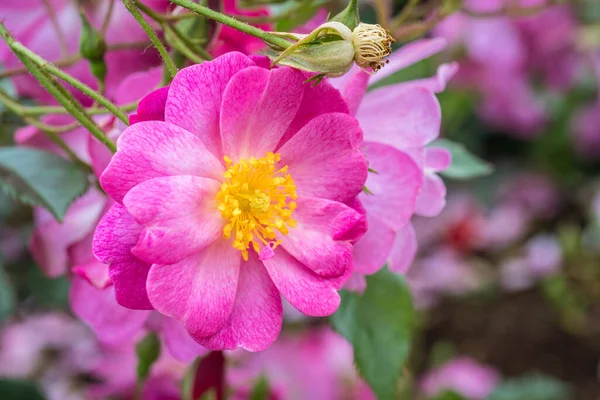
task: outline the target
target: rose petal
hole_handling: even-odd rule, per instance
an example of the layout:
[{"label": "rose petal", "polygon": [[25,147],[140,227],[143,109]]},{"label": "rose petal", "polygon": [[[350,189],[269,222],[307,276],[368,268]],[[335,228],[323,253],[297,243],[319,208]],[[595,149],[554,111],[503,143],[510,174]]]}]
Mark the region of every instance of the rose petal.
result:
[{"label": "rose petal", "polygon": [[172,176],[148,180],[138,185],[128,192],[123,201],[127,210],[143,228],[137,243],[131,250],[134,255],[150,263],[160,263],[169,264],[180,260],[204,248],[221,236],[225,221],[218,210],[216,195],[221,185],[215,180],[191,176]]},{"label": "rose petal", "polygon": [[230,241],[218,240],[202,251],[171,265],[153,264],[149,273],[147,287],[150,300],[155,308],[162,313],[183,321],[188,332],[196,339],[214,334],[226,324],[232,312],[236,295],[241,257],[240,251],[233,248]]},{"label": "rose petal", "polygon": [[361,152],[356,146],[361,138],[361,131],[357,121],[347,114],[333,113],[319,116],[313,119],[305,126],[279,150],[281,157],[281,165],[288,165],[290,173],[296,183],[298,196],[303,197],[319,197],[344,202],[355,196],[361,191],[367,175],[367,168],[366,161]]},{"label": "rose petal", "polygon": [[207,149],[219,158],[222,156],[221,149],[221,140],[219,130],[219,118],[223,93],[228,82],[234,75],[243,69],[255,65],[251,59],[241,53],[235,52],[230,52],[219,57],[214,60],[191,66],[180,70],[173,80],[171,84],[165,110],[165,121],[177,125],[198,136],[205,144]]},{"label": "rose petal", "polygon": [[209,152],[200,139],[184,129],[168,123],[157,121],[147,121],[132,125],[124,131],[117,143],[118,150],[100,178],[103,189],[116,201],[121,202],[126,193],[134,186],[147,180],[163,176],[178,175],[189,175],[220,179],[224,171],[221,163],[213,154]]},{"label": "rose petal", "polygon": [[289,234],[285,236],[280,236],[281,243],[284,249],[308,268],[318,275],[325,277],[337,277],[345,273],[346,269],[351,268],[352,262],[352,245],[347,241],[338,239],[363,221],[363,216],[351,208],[341,203],[317,198],[299,198],[297,202],[298,206],[292,217],[297,221],[297,226],[290,229]]},{"label": "rose petal", "polygon": [[234,75],[227,85],[224,92],[220,119],[221,135],[223,142],[223,153],[235,161],[252,156],[259,158],[264,156],[268,151],[274,151],[281,138],[288,128],[300,105],[304,89],[302,84],[303,76],[300,71],[290,68],[280,68],[270,71],[257,67],[250,67]]},{"label": "rose petal", "polygon": [[328,316],[335,312],[339,306],[340,298],[335,286],[331,280],[320,277],[311,271],[283,249],[278,247],[275,252],[275,256],[271,259],[263,261],[269,275],[277,288],[288,301],[292,305],[300,311],[309,316]]},{"label": "rose petal", "polygon": [[260,351],[265,349],[275,341],[279,334],[282,326],[283,315],[282,302],[278,291],[261,262],[256,257],[254,253],[250,252],[248,261],[241,266],[235,303],[230,318],[222,329],[213,335],[205,338],[199,338],[199,343],[211,349],[233,349],[241,347],[249,351]]}]

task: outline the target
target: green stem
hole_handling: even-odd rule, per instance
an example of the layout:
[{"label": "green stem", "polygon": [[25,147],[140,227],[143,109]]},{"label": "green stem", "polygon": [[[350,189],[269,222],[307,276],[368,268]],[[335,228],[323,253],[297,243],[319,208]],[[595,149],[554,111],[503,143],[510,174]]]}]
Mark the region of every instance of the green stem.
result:
[{"label": "green stem", "polygon": [[116,146],[85,112],[79,103],[71,96],[71,100],[67,95],[69,93],[55,81],[51,75],[47,75],[42,69],[37,67],[31,60],[17,53],[16,54],[24,65],[30,70],[32,74],[46,89],[66,110],[77,119],[81,125],[87,129],[93,136],[110,149],[113,153],[116,152]]},{"label": "green stem", "polygon": [[167,50],[154,31],[147,21],[144,18],[132,0],[122,0],[125,6],[136,20],[149,37],[153,44],[157,49],[160,54],[171,77],[174,77],[177,72],[177,68],[170,57]]},{"label": "green stem", "polygon": [[68,83],[82,92],[106,108],[125,123],[128,124],[128,119],[127,115],[105,97],[68,73],[61,70],[54,65],[33,52],[19,42],[15,40],[0,20],[0,35],[11,49],[21,60],[24,64],[23,59],[30,61],[30,64],[36,65],[40,70],[53,75]]},{"label": "green stem", "polygon": [[[22,106],[22,115],[27,116],[36,116],[48,114],[70,114],[64,107],[58,106],[32,106],[26,107]],[[100,115],[109,114],[110,112],[103,108],[87,108],[85,110],[88,115]],[[119,107],[121,111],[126,112],[133,111],[138,107],[138,102],[134,102]],[[0,102],[4,102],[1,98]]]},{"label": "green stem", "polygon": [[181,400],[193,400],[193,390],[194,382],[196,371],[203,357],[197,357],[189,367],[185,373],[182,385]]},{"label": "green stem", "polygon": [[197,4],[190,0],[171,0],[171,2],[176,4],[191,11],[209,18],[238,30],[281,48],[285,49],[291,45],[292,43],[282,38],[277,37],[263,30],[237,20],[234,18],[218,12],[204,6]]},{"label": "green stem", "polygon": [[173,26],[168,25],[164,23],[165,33],[168,32],[172,35],[170,40],[173,42],[173,45],[178,45],[187,49],[192,52],[195,57],[201,59],[198,61],[195,60],[184,51],[181,49],[177,49],[183,52],[186,56],[196,62],[201,62],[205,60],[211,60],[212,56],[202,48],[194,45],[180,30]]}]

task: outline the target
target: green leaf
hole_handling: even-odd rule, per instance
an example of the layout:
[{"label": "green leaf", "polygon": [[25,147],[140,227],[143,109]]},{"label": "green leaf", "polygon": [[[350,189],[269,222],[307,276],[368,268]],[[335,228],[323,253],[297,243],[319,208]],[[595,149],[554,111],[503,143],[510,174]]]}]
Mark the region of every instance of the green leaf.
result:
[{"label": "green leaf", "polygon": [[53,214],[57,220],[61,221],[69,206],[74,200],[85,192],[89,183],[85,172],[72,163],[55,154],[29,148],[13,147],[0,148],[0,188],[14,197],[25,203],[43,207]]},{"label": "green leaf", "polygon": [[392,273],[386,267],[377,273],[367,277],[367,287],[362,295],[345,291],[341,293],[342,301],[338,311],[330,318],[334,329],[349,340],[354,350],[354,359],[361,376],[367,381],[379,400],[394,399],[398,398],[398,385],[411,345],[414,322],[414,311],[411,296],[403,277]]},{"label": "green leaf", "polygon": [[0,264],[0,322],[1,322],[8,318],[12,313],[14,309],[16,301],[16,295],[12,285],[6,273]]},{"label": "green leaf", "polygon": [[552,377],[542,376],[533,376],[507,380],[498,386],[488,398],[488,400],[564,400],[569,399],[570,390],[564,383]]},{"label": "green leaf", "polygon": [[464,397],[463,397],[455,392],[451,391],[446,391],[441,394],[435,397],[434,396],[434,400],[465,400]]},{"label": "green leaf", "polygon": [[254,385],[250,394],[249,400],[267,400],[272,397],[270,395],[270,390],[268,381],[264,375],[261,375],[257,380]]},{"label": "green leaf", "polygon": [[13,380],[0,379],[0,399],[21,400],[44,400],[44,396],[40,392],[33,382]]},{"label": "green leaf", "polygon": [[449,168],[440,173],[444,176],[449,178],[465,180],[488,175],[492,173],[493,169],[491,165],[469,152],[462,144],[451,141],[447,139],[438,139],[431,144],[432,147],[442,147],[450,151],[452,155],[452,162]]},{"label": "green leaf", "polygon": [[358,0],[350,0],[346,8],[339,13],[331,18],[330,17],[330,21],[334,21],[342,23],[347,26],[350,30],[354,30],[360,22],[358,7]]},{"label": "green leaf", "polygon": [[159,358],[161,350],[161,344],[156,334],[150,333],[137,343],[136,348],[136,352],[138,360],[137,367],[137,375],[139,381],[144,381],[150,373],[153,363]]}]

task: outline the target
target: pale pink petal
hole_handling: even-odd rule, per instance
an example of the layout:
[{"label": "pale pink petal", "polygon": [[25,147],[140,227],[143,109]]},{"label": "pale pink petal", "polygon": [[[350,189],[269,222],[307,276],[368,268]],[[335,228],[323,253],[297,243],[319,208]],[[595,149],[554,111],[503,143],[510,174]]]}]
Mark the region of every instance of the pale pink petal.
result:
[{"label": "pale pink petal", "polygon": [[335,312],[338,307],[340,302],[340,298],[335,286],[340,283],[320,277],[311,271],[283,249],[279,248],[275,250],[275,256],[268,260],[262,261],[275,285],[284,297],[297,309],[307,315],[312,316],[328,316]]},{"label": "pale pink petal", "polygon": [[[348,106],[339,91],[329,83],[326,78],[318,85],[304,84],[304,93],[301,104],[296,115],[290,125],[280,142],[278,147],[282,146],[311,120],[322,114],[335,113],[342,113],[349,114]],[[305,79],[309,79],[311,75],[305,74]]]},{"label": "pale pink petal", "polygon": [[296,201],[298,206],[292,217],[297,221],[297,227],[291,228],[288,235],[279,237],[283,248],[305,266],[317,274],[324,277],[337,277],[344,274],[347,269],[352,267],[352,246],[349,241],[341,240],[358,224],[363,224],[363,216],[351,208],[341,203],[317,198],[300,198]]},{"label": "pale pink petal", "polygon": [[[138,111],[142,103],[146,103],[146,98],[152,94],[157,92],[156,88],[160,85],[163,75],[163,70],[160,66],[149,70],[139,71],[128,75],[119,85],[117,89],[115,99],[117,104],[121,105],[139,101]],[[164,110],[164,103],[163,101],[162,109]]]},{"label": "pale pink petal", "polygon": [[116,344],[133,339],[142,329],[149,315],[149,311],[131,310],[120,306],[115,300],[113,287],[100,290],[94,287],[85,280],[77,276],[73,277],[70,292],[70,297],[71,307],[75,315],[91,327],[102,342],[109,344]]},{"label": "pale pink petal", "polygon": [[210,179],[192,176],[172,176],[148,180],[136,186],[128,192],[123,201],[127,210],[143,228],[137,243],[131,250],[134,255],[148,262],[169,264],[180,260],[204,248],[221,236],[225,222],[217,208],[218,204],[216,197],[220,187],[220,182]]},{"label": "pale pink petal", "polygon": [[444,182],[439,176],[432,172],[425,174],[425,178],[422,189],[417,200],[415,211],[415,213],[422,216],[433,217],[438,215],[444,207],[446,203],[446,188]]},{"label": "pale pink petal", "polygon": [[382,69],[372,76],[370,83],[372,84],[382,80],[400,70],[432,56],[445,49],[447,45],[447,41],[442,38],[434,38],[432,39],[424,39],[412,42],[395,51],[388,59],[389,63]]},{"label": "pale pink petal", "polygon": [[355,115],[367,90],[371,76],[355,65],[351,70],[339,78],[331,79],[328,81],[340,91],[344,99],[348,105],[350,114]]},{"label": "pale pink petal", "polygon": [[396,236],[389,259],[389,268],[392,272],[401,273],[406,273],[414,260],[418,246],[415,232],[411,223],[400,229],[396,232]]},{"label": "pale pink petal", "polygon": [[380,142],[391,145],[399,149],[405,149],[425,145],[438,137],[440,131],[441,117],[440,105],[434,94],[430,90],[420,87],[415,87],[403,89],[391,89],[383,87],[372,91],[367,94],[357,113],[357,118],[360,122],[366,141]]},{"label": "pale pink petal", "polygon": [[217,240],[209,247],[177,263],[169,265],[153,264],[148,277],[147,287],[150,300],[154,307],[163,314],[173,317],[184,322],[186,328],[190,335],[196,339],[214,334],[222,328],[227,322],[233,309],[236,293],[240,268],[241,254],[239,250],[233,248],[231,241]]},{"label": "pale pink petal", "polygon": [[369,213],[368,216],[368,228],[367,233],[353,246],[353,252],[354,272],[361,274],[371,274],[379,270],[385,265],[393,245],[396,234],[389,224],[374,215]]},{"label": "pale pink petal", "polygon": [[95,223],[100,217],[107,198],[96,189],[92,188],[72,204],[65,215],[61,224],[46,210],[39,208],[34,208],[35,229],[30,239],[30,252],[38,265],[49,277],[56,277],[66,273],[71,265],[68,250],[72,245],[85,238],[93,229]]},{"label": "pale pink petal", "polygon": [[428,147],[425,151],[425,168],[431,171],[435,172],[439,172],[443,171],[449,167],[452,160],[452,156],[449,150],[445,148],[439,147]]},{"label": "pale pink petal", "polygon": [[[176,359],[185,363],[191,363],[195,358],[208,352],[208,350],[199,345],[187,332],[183,323],[173,318],[160,316],[161,321],[160,330],[161,339],[171,355]],[[156,313],[156,317],[161,314]]]},{"label": "pale pink petal", "polygon": [[281,331],[283,315],[282,302],[278,291],[270,278],[261,262],[257,260],[256,255],[250,251],[249,260],[241,266],[235,303],[230,318],[222,329],[211,336],[203,338],[198,338],[199,343],[211,349],[233,349],[237,347],[241,347],[249,351],[260,351],[265,349],[275,341]]},{"label": "pale pink petal", "polygon": [[366,281],[365,275],[361,274],[362,273],[354,272],[348,280],[344,286],[344,288],[350,291],[360,293],[364,292],[367,286]]},{"label": "pale pink petal", "polygon": [[112,282],[108,273],[108,266],[94,259],[84,264],[77,265],[72,268],[72,272],[86,280],[97,289],[104,289],[113,283]]},{"label": "pale pink petal", "polygon": [[220,123],[223,152],[235,162],[242,158],[248,158],[252,156],[259,158],[264,156],[268,151],[274,151],[281,138],[288,128],[301,103],[304,90],[302,83],[304,79],[303,74],[298,70],[287,67],[275,69],[271,71],[257,67],[250,67],[234,75],[226,87],[224,92],[220,118]]},{"label": "pale pink petal", "polygon": [[220,158],[221,154],[221,142],[219,130],[219,117],[223,93],[230,78],[243,69],[255,65],[252,60],[241,53],[235,52],[230,52],[211,61],[188,67],[180,70],[171,83],[165,109],[165,121],[177,125],[198,136],[204,143],[208,150]]},{"label": "pale pink petal", "polygon": [[435,93],[439,93],[445,90],[448,83],[456,74],[459,69],[459,65],[456,61],[451,63],[443,64],[439,66],[435,75],[429,78],[417,79],[386,86],[387,90],[412,87],[423,87]]},{"label": "pale pink petal", "polygon": [[221,163],[213,154],[209,152],[200,139],[184,129],[169,123],[157,121],[147,121],[132,125],[124,131],[117,143],[118,150],[100,178],[103,189],[116,201],[121,202],[126,193],[134,186],[149,179],[163,176],[176,175],[189,175],[220,179],[224,171]]},{"label": "pale pink petal", "polygon": [[413,214],[419,192],[423,183],[422,171],[409,155],[390,146],[379,143],[369,142],[363,142],[362,149],[369,163],[369,168],[374,172],[369,172],[365,185],[369,193],[361,193],[359,197],[368,214],[374,215],[394,229],[404,225],[408,222]]},{"label": "pale pink petal", "polygon": [[290,173],[296,183],[298,196],[303,197],[319,197],[344,202],[355,196],[361,191],[367,175],[367,168],[366,161],[361,152],[356,146],[363,136],[356,119],[346,114],[333,113],[319,116],[313,119],[284,145],[279,151],[281,155],[281,165],[288,165]]}]

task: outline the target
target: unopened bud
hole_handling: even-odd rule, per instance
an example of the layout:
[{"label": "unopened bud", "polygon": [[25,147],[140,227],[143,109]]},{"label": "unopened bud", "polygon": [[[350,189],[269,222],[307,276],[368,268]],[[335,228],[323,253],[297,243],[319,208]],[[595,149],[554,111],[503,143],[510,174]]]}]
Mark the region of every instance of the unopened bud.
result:
[{"label": "unopened bud", "polygon": [[360,23],[352,32],[345,24],[335,21],[331,21],[321,25],[309,34],[305,35],[290,33],[272,32],[272,34],[292,41],[291,45],[283,51],[274,48],[268,52],[273,64],[288,65],[305,71],[314,72],[330,77],[337,77],[346,73],[352,66],[354,62],[366,72],[375,73],[385,65],[385,59],[391,52],[391,46],[394,41],[388,31],[378,25]]},{"label": "unopened bud", "polygon": [[379,25],[360,23],[352,33],[352,40],[355,53],[354,59],[357,65],[364,69],[370,69],[375,73],[385,65],[384,59],[392,53],[392,45],[395,41],[388,31]]},{"label": "unopened bud", "polygon": [[347,26],[338,22],[326,22],[307,35],[290,33],[272,32],[272,34],[294,41],[290,47],[282,51],[273,50],[268,52],[273,64],[278,64],[290,66],[310,72],[316,72],[331,77],[341,76],[352,67],[354,60],[354,49],[352,43],[352,32]]},{"label": "unopened bud", "polygon": [[82,30],[80,38],[80,54],[86,59],[92,61],[98,61],[102,60],[106,51],[106,43],[97,30],[91,25],[83,12],[81,12],[80,15],[82,23]]}]

